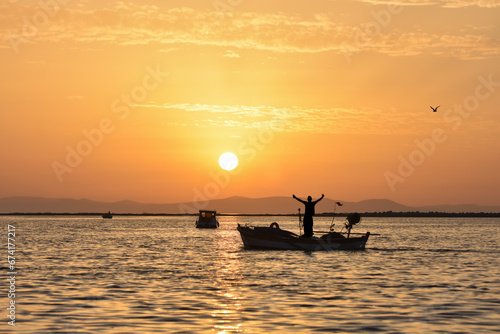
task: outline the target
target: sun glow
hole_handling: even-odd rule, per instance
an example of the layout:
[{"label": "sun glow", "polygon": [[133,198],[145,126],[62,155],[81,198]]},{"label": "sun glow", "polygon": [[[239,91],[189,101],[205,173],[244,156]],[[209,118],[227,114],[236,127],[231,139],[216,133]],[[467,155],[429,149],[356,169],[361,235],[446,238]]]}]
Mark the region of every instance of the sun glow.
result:
[{"label": "sun glow", "polygon": [[232,153],[228,152],[226,152],[221,155],[219,159],[219,164],[222,169],[227,170],[232,170],[237,167],[238,163],[238,159],[236,155]]}]

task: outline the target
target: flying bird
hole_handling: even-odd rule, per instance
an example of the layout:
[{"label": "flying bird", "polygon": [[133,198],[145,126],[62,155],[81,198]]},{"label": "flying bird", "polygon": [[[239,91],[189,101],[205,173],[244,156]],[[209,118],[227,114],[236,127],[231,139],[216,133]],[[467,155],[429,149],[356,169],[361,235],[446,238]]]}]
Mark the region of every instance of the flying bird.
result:
[{"label": "flying bird", "polygon": [[436,110],[441,106],[437,106],[436,108],[433,108],[431,105],[430,107],[433,111],[434,112],[438,111]]}]

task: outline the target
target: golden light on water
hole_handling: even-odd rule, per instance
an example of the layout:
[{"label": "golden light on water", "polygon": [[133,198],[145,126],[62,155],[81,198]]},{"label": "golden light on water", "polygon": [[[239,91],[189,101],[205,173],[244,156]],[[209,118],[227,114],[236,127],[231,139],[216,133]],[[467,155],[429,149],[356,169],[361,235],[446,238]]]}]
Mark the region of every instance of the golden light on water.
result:
[{"label": "golden light on water", "polygon": [[244,309],[241,304],[241,294],[239,286],[239,282],[241,282],[242,278],[240,270],[240,255],[235,251],[238,249],[239,239],[235,239],[230,231],[225,231],[218,237],[216,245],[216,252],[218,256],[214,279],[218,288],[215,292],[213,300],[214,306],[212,313],[212,319],[210,319],[213,329],[217,334],[236,333],[244,332],[243,327]]}]

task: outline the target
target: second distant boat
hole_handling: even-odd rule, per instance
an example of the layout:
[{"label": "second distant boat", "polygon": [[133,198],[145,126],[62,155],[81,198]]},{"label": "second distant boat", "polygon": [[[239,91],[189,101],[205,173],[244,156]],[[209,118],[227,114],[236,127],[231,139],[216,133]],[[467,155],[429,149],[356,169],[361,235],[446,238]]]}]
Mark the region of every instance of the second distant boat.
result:
[{"label": "second distant boat", "polygon": [[107,214],[106,212],[103,216],[102,214],[102,218],[109,219],[111,219],[113,216],[109,210]]}]

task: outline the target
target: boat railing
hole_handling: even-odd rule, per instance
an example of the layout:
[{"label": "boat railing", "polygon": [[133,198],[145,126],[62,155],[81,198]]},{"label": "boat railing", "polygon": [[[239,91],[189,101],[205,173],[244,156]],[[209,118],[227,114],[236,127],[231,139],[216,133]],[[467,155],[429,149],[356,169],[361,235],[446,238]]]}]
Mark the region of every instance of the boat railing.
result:
[{"label": "boat railing", "polygon": [[[348,232],[344,232],[326,231],[314,231],[314,233],[331,233],[333,232],[341,234],[349,234]],[[350,232],[350,235],[367,235],[365,234],[369,232],[366,232],[365,233],[359,232]],[[380,236],[381,234],[374,233],[370,233],[370,235]]]}]

